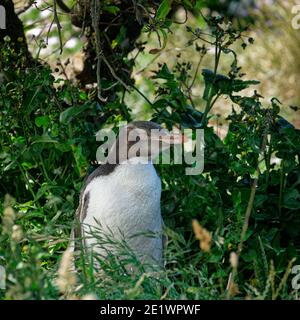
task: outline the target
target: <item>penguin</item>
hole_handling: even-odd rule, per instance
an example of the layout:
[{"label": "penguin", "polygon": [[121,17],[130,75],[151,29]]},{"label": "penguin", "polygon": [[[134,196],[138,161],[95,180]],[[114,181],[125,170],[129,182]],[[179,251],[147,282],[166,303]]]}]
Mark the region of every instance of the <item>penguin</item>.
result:
[{"label": "penguin", "polygon": [[[183,134],[177,133],[170,133],[159,125],[150,121],[134,121],[125,126],[120,130],[119,135],[109,151],[106,162],[101,164],[88,176],[80,193],[79,205],[75,214],[75,218],[78,222],[74,228],[71,236],[74,241],[80,240],[84,250],[91,250],[104,259],[108,253],[118,254],[118,248],[113,243],[124,242],[142,264],[163,267],[163,221],[161,213],[161,180],[154,167],[153,160],[161,152],[169,148],[173,144],[181,144],[185,142]],[[97,232],[113,236],[114,241],[105,241],[99,246],[99,237],[95,236]]]}]

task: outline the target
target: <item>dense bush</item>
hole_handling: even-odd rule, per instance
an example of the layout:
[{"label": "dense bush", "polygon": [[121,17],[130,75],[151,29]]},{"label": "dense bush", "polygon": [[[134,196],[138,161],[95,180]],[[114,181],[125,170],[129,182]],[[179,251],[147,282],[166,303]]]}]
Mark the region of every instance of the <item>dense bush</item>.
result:
[{"label": "dense bush", "polygon": [[[98,145],[94,136],[98,130],[107,125],[115,126],[121,120],[132,120],[131,110],[124,102],[121,93],[113,102],[100,103],[93,90],[81,90],[69,81],[54,78],[49,68],[41,63],[31,67],[25,65],[21,54],[15,52],[8,38],[0,52],[3,80],[0,86],[0,128],[1,132],[0,167],[1,212],[0,263],[6,267],[7,290],[1,292],[4,298],[42,299],[64,297],[75,298],[92,292],[101,298],[174,298],[208,299],[231,297],[274,298],[293,299],[294,293],[287,278],[293,261],[299,257],[300,223],[300,173],[299,168],[300,133],[279,115],[281,103],[274,97],[268,106],[262,106],[260,94],[256,91],[250,96],[241,95],[241,91],[258,82],[244,80],[231,44],[239,40],[244,48],[254,40],[246,39],[220,16],[207,19],[208,31],[189,28],[190,35],[189,44],[199,56],[207,54],[206,43],[215,49],[214,65],[202,70],[205,87],[203,91],[203,106],[195,106],[191,93],[197,68],[179,58],[173,71],[166,64],[160,65],[153,75],[155,101],[151,102],[145,97],[152,111],[152,120],[171,128],[173,124],[182,128],[205,129],[205,170],[200,176],[186,176],[183,165],[157,166],[163,183],[162,208],[169,238],[166,254],[166,270],[162,272],[145,272],[134,258],[129,256],[137,267],[136,274],[127,276],[122,262],[113,257],[101,263],[106,277],[94,274],[90,258],[82,254],[77,260],[79,272],[68,277],[64,271],[68,258],[66,253],[58,270],[58,261],[66,248],[81,185],[84,177],[91,169]],[[213,106],[222,95],[232,102],[232,112],[228,118],[229,128],[225,139],[221,140],[210,125],[210,118],[214,115]],[[212,242],[207,251],[200,249],[192,228],[192,219],[196,219],[211,233]],[[232,63],[226,75],[218,74],[219,63],[223,55],[232,55]],[[56,279],[62,277],[68,283],[64,286],[58,285]],[[236,253],[237,263],[229,262],[231,253]],[[230,272],[233,280],[227,285]]]}]

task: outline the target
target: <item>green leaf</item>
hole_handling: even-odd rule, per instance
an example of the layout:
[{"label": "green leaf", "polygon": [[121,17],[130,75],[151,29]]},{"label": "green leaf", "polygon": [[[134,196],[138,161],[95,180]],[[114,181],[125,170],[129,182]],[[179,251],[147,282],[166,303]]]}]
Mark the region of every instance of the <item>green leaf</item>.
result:
[{"label": "green leaf", "polygon": [[174,75],[170,72],[166,64],[164,64],[162,68],[158,71],[154,77],[155,78],[161,79],[170,80],[174,79]]},{"label": "green leaf", "polygon": [[55,144],[55,148],[62,152],[67,152],[71,150],[71,147],[69,143],[58,143],[60,144]]},{"label": "green leaf", "polygon": [[246,262],[251,262],[257,260],[257,252],[253,249],[249,249],[251,250],[245,251],[243,252],[242,259]]},{"label": "green leaf", "polygon": [[149,53],[152,54],[156,54],[160,52],[164,49],[165,49],[167,43],[168,37],[166,31],[162,29],[161,29],[157,31],[157,35],[159,31],[161,33],[163,38],[163,42],[161,48],[156,48],[149,50]]},{"label": "green leaf", "polygon": [[172,0],[163,0],[158,9],[156,14],[156,18],[163,20],[164,20],[170,11],[171,9]]},{"label": "green leaf", "polygon": [[26,162],[22,162],[21,166],[25,169],[30,169],[34,167],[34,165],[32,163],[28,162],[24,161]]},{"label": "green leaf", "polygon": [[62,123],[66,124],[70,123],[73,119],[82,113],[88,108],[87,104],[82,104],[84,105],[78,106],[70,107],[65,110],[60,114],[59,121]]},{"label": "green leaf", "polygon": [[239,79],[232,79],[223,75],[218,74],[214,74],[211,70],[205,69],[202,72],[205,83],[205,88],[204,92],[203,97],[206,100],[217,94],[225,94],[230,95],[234,92],[238,92],[247,88],[251,85],[259,84],[259,81],[251,80],[244,81]]},{"label": "green leaf", "polygon": [[87,163],[86,158],[84,155],[82,145],[74,145],[74,144],[70,147],[72,147],[73,155],[75,159],[77,172],[78,172],[80,176],[83,176],[85,174],[85,170],[87,166]]},{"label": "green leaf", "polygon": [[40,143],[59,143],[58,141],[53,139],[47,135],[43,135],[41,136],[35,136],[31,139],[32,141],[31,145],[35,144]]},{"label": "green leaf", "polygon": [[48,123],[49,125],[50,119],[48,116],[40,116],[35,118],[35,123],[37,127],[45,127],[43,128],[47,127]]},{"label": "green leaf", "polygon": [[86,92],[80,91],[79,96],[80,99],[86,101],[88,98],[88,94]]},{"label": "green leaf", "polygon": [[122,44],[125,40],[127,36],[127,29],[123,26],[121,26],[120,30],[116,38],[112,41],[111,45],[113,49],[117,46]]},{"label": "green leaf", "polygon": [[290,209],[299,209],[300,207],[300,195],[297,189],[287,189],[284,195],[283,207]]},{"label": "green leaf", "polygon": [[153,103],[153,108],[156,109],[160,109],[164,108],[168,106],[168,103],[166,99],[160,99],[154,102],[156,103]]},{"label": "green leaf", "polygon": [[115,15],[120,11],[120,8],[116,6],[103,6],[103,11],[105,11]]}]

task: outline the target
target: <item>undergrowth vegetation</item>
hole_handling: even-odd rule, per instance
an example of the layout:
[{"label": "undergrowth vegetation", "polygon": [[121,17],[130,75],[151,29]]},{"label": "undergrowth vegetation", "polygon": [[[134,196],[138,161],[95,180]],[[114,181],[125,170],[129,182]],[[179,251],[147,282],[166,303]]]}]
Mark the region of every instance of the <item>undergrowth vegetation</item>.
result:
[{"label": "undergrowth vegetation", "polygon": [[[174,54],[177,63],[173,69],[166,64],[159,65],[152,78],[155,100],[151,101],[145,95],[141,96],[152,112],[151,119],[171,129],[174,124],[180,128],[203,129],[205,134],[205,167],[202,174],[193,176],[185,175],[185,165],[157,165],[163,183],[162,210],[169,240],[165,253],[165,267],[163,271],[144,269],[123,242],[118,244],[124,251],[123,259],[112,255],[105,259],[97,258],[102,272],[96,272],[92,256],[83,253],[75,257],[66,249],[84,176],[92,170],[98,143],[95,137],[97,130],[108,126],[117,127],[118,121],[132,121],[131,106],[125,105],[123,92],[118,93],[113,102],[101,103],[97,98],[95,91],[78,89],[71,81],[54,78],[48,66],[39,63],[29,68],[7,39],[0,52],[3,80],[0,85],[0,190],[1,194],[0,263],[5,269],[5,287],[0,292],[3,299],[83,299],[89,297],[104,299],[295,299],[297,293],[291,286],[290,272],[293,264],[300,264],[300,132],[280,116],[281,102],[271,96],[269,105],[262,105],[261,94],[254,89],[259,79],[247,80],[238,64],[238,57],[231,47],[237,41],[245,49],[250,50],[254,39],[243,37],[243,30],[237,30],[220,16],[205,18],[207,30],[188,28],[190,37],[186,44],[194,47],[195,55],[203,56],[214,51],[214,64],[210,66],[196,66]],[[225,138],[221,139],[210,124],[216,102],[222,97],[231,101],[232,111],[228,118],[229,128]],[[191,92],[198,72],[202,73],[204,85],[201,105],[195,105]],[[224,56],[232,61],[226,74],[219,74],[219,65]],[[242,95],[242,90],[253,86],[253,94],[249,96]],[[128,272],[125,266],[130,262],[136,272]],[[74,257],[77,268],[76,274],[71,269]],[[160,28],[166,33],[168,24],[160,24]]]}]

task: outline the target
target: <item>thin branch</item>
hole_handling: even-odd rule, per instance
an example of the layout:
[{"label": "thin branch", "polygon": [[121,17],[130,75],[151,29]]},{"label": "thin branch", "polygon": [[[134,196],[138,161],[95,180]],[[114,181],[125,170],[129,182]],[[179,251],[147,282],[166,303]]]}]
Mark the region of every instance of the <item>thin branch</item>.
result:
[{"label": "thin branch", "polygon": [[73,11],[62,1],[64,0],[55,0],[57,1],[57,5],[66,13],[70,13]]},{"label": "thin branch", "polygon": [[60,54],[62,54],[63,48],[62,42],[62,38],[61,31],[62,27],[59,21],[59,19],[57,13],[57,3],[56,1],[58,0],[53,0],[53,6],[54,22],[56,23],[58,31],[58,34],[60,46]]},{"label": "thin branch", "polygon": [[132,88],[138,92],[147,102],[153,109],[158,112],[158,110],[154,107],[152,102],[136,87],[133,85],[132,84]]},{"label": "thin branch", "polygon": [[113,68],[108,61],[104,55],[102,53],[101,57],[104,62],[107,66],[113,77],[125,87],[125,89],[129,91],[129,88],[125,82],[118,76],[117,75],[114,70]]},{"label": "thin branch", "polygon": [[115,86],[119,84],[119,82],[116,82],[114,83],[108,87],[106,88],[101,89],[104,91],[108,91],[115,87]]},{"label": "thin branch", "polygon": [[21,9],[17,10],[16,13],[17,15],[21,15],[21,14],[26,12],[35,2],[35,0],[31,0],[30,2],[29,0],[29,3]]},{"label": "thin branch", "polygon": [[[86,26],[87,14],[87,3],[88,2],[84,1],[84,10],[83,21],[81,31],[80,37],[82,37],[84,34]],[[99,19],[97,27],[99,27],[100,20],[100,16],[99,18]],[[90,10],[91,10],[92,13],[92,6]],[[100,15],[100,11],[99,14]],[[92,5],[93,7],[93,4]]]},{"label": "thin branch", "polygon": [[96,0],[92,0],[91,9],[92,24],[95,32],[95,36],[97,59],[97,74],[96,72],[97,80],[97,94],[100,101],[104,102],[108,101],[101,95],[102,88],[101,81],[101,62],[103,58],[104,57],[102,53],[101,42],[101,37],[99,28],[100,16],[100,2]]},{"label": "thin branch", "polygon": [[200,66],[204,57],[204,56],[205,55],[201,54],[195,71],[193,79],[191,83],[188,87],[189,90],[191,90],[194,85],[194,84],[196,80],[199,69]]}]

